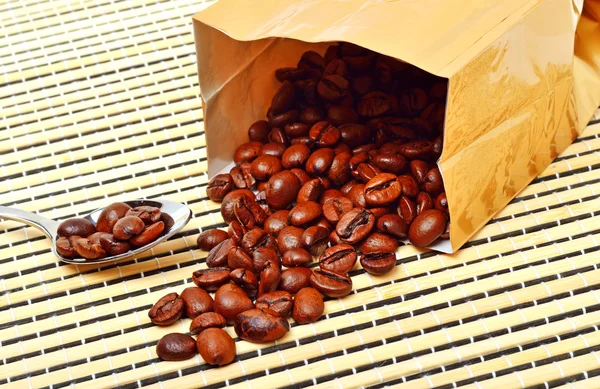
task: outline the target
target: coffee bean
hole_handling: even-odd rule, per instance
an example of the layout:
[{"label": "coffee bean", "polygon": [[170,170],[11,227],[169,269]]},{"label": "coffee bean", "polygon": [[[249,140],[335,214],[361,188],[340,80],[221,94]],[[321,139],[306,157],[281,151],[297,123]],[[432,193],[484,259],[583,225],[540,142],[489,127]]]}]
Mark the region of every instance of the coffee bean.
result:
[{"label": "coffee bean", "polygon": [[267,219],[264,224],[264,231],[272,236],[276,237],[283,228],[289,225],[288,222],[289,211],[285,210],[279,210],[270,215]]},{"label": "coffee bean", "polygon": [[255,200],[255,194],[251,190],[245,189],[236,189],[227,194],[223,199],[220,208],[221,214],[225,222],[229,223],[235,219],[234,208],[235,203],[239,197],[248,197]]},{"label": "coffee bean", "polygon": [[251,125],[248,130],[249,141],[254,142],[258,142],[265,143],[267,142],[267,138],[269,131],[268,123],[264,120],[259,120]]},{"label": "coffee bean", "polygon": [[158,342],[156,348],[156,353],[162,360],[169,361],[180,361],[192,358],[197,354],[196,341],[195,339],[188,335],[180,333],[171,333],[162,337]]},{"label": "coffee bean", "polygon": [[283,317],[287,317],[291,313],[293,305],[293,300],[291,294],[285,291],[272,291],[264,294],[256,300],[255,306],[259,309],[269,309],[275,311],[279,316]]},{"label": "coffee bean", "polygon": [[295,97],[295,89],[294,84],[286,80],[281,85],[278,90],[275,94],[272,100],[271,107],[271,112],[274,114],[279,114],[288,111],[293,108]]},{"label": "coffee bean", "polygon": [[280,281],[278,285],[278,290],[285,291],[293,295],[303,288],[310,286],[310,278],[312,274],[312,270],[308,268],[304,267],[293,267],[282,271]]},{"label": "coffee bean", "polygon": [[207,266],[213,268],[226,266],[228,253],[231,248],[235,247],[235,243],[233,239],[227,239],[217,245],[212,249],[210,251],[207,256],[206,261]]},{"label": "coffee bean", "polygon": [[370,140],[372,135],[369,127],[361,124],[350,123],[339,126],[339,128],[342,141],[352,148],[368,143]]},{"label": "coffee bean", "polygon": [[429,193],[425,192],[420,192],[417,197],[416,201],[417,209],[417,215],[426,210],[434,208],[434,203]]},{"label": "coffee bean", "polygon": [[338,59],[332,59],[326,66],[323,72],[323,76],[326,76],[334,74],[347,78],[348,74],[348,69],[346,65],[342,60]]},{"label": "coffee bean", "polygon": [[204,231],[198,236],[197,241],[198,248],[204,251],[209,251],[217,245],[227,239],[228,239],[228,235],[225,231],[217,229],[210,229],[205,231]]},{"label": "coffee bean", "polygon": [[327,172],[331,165],[335,156],[335,152],[330,148],[322,148],[313,152],[309,157],[306,163],[306,170],[309,174],[314,175],[323,175]]},{"label": "coffee bean", "polygon": [[253,267],[254,271],[258,274],[263,270],[264,270],[265,264],[269,261],[273,262],[277,262],[278,258],[276,251],[270,248],[264,247],[260,247],[255,250],[252,255],[252,259]]},{"label": "coffee bean", "polygon": [[69,237],[69,238],[72,245],[78,255],[84,258],[89,259],[98,259],[106,257],[106,252],[99,243],[93,243],[87,238],[75,237],[77,236],[73,235]]},{"label": "coffee bean", "polygon": [[248,270],[253,270],[253,264],[252,259],[241,247],[232,246],[228,252],[227,257],[227,265],[231,270],[240,268]]},{"label": "coffee bean", "polygon": [[319,259],[319,266],[323,269],[340,274],[346,274],[353,268],[357,258],[356,250],[351,246],[347,244],[337,244],[325,250]]},{"label": "coffee bean", "polygon": [[257,227],[250,230],[244,235],[240,244],[242,248],[247,254],[251,256],[255,250],[261,247],[265,247],[270,248],[274,250],[276,249],[276,244],[270,235],[269,235],[263,230]]},{"label": "coffee bean", "polygon": [[328,242],[329,231],[325,228],[320,226],[311,226],[306,229],[303,233],[301,239],[303,245],[305,249],[309,251],[311,255],[315,256],[319,256],[327,246]]},{"label": "coffee bean", "polygon": [[199,287],[209,292],[214,292],[221,286],[228,282],[230,274],[230,268],[220,267],[218,268],[211,268],[194,271],[192,277],[192,281]]},{"label": "coffee bean", "polygon": [[[247,176],[243,174],[241,169],[240,166],[235,166],[230,169],[229,176],[230,176],[232,181],[233,181],[233,186],[238,189],[244,189],[249,188],[249,184],[246,180]],[[221,201],[217,199],[216,199],[215,201]],[[207,188],[207,192],[208,194],[208,190]],[[210,194],[209,197],[210,199]]]},{"label": "coffee bean", "polygon": [[360,164],[367,163],[369,160],[369,156],[367,152],[358,152],[360,153],[353,154],[352,158],[350,159],[349,164],[350,167],[353,171],[353,176],[357,177],[356,176],[354,172],[354,170],[356,170]]},{"label": "coffee bean", "polygon": [[214,299],[214,311],[222,315],[228,323],[231,323],[239,313],[254,308],[254,306],[247,294],[242,288],[234,284],[224,284],[216,291]]},{"label": "coffee bean", "polygon": [[259,151],[263,143],[257,142],[246,142],[238,147],[235,152],[233,159],[236,165],[240,165],[242,163],[247,162],[251,162],[259,155]]},{"label": "coffee bean", "polygon": [[429,165],[427,162],[419,160],[414,160],[410,162],[410,169],[413,176],[416,180],[419,185],[423,185],[425,182],[425,178],[429,170]]},{"label": "coffee bean", "polygon": [[310,280],[311,286],[324,295],[333,298],[343,297],[349,294],[352,289],[352,280],[347,276],[319,268],[313,271]]},{"label": "coffee bean", "polygon": [[431,160],[433,153],[433,143],[429,141],[416,141],[402,144],[399,149],[403,156],[410,160],[418,159],[419,160]]},{"label": "coffee bean", "polygon": [[366,209],[358,208],[354,208],[341,217],[336,227],[336,232],[345,243],[352,244],[356,243],[365,238],[371,231],[375,223],[375,218],[373,214]]},{"label": "coffee bean", "polygon": [[407,165],[407,161],[405,157],[399,152],[395,151],[390,151],[392,152],[379,153],[375,155],[372,159],[372,163],[380,169],[385,172],[396,174],[400,174],[406,170]]},{"label": "coffee bean", "polygon": [[376,146],[376,145],[372,143],[370,143],[366,144],[360,145],[352,149],[353,156],[363,152],[364,152],[368,154],[372,152],[376,152],[377,147]]},{"label": "coffee bean", "polygon": [[449,218],[449,214],[448,205],[446,194],[445,192],[441,192],[436,198],[434,204],[435,209],[437,209],[441,211],[443,211],[447,218]]},{"label": "coffee bean", "polygon": [[418,195],[419,191],[419,186],[416,180],[412,176],[408,175],[402,175],[397,177],[397,180],[400,185],[402,189],[402,195],[407,197],[414,198]]},{"label": "coffee bean", "polygon": [[334,197],[329,201],[323,205],[323,213],[328,222],[333,224],[337,224],[341,217],[349,211],[354,207],[353,203],[348,198],[339,196],[341,197]]},{"label": "coffee bean", "polygon": [[161,217],[161,212],[159,208],[150,206],[139,206],[128,210],[125,216],[134,216],[138,217],[147,225],[153,224],[159,221]]},{"label": "coffee bean", "polygon": [[379,232],[374,232],[371,234],[361,242],[358,248],[362,253],[385,252],[394,252],[398,249],[398,244],[397,240],[393,237],[389,235]]},{"label": "coffee bean", "polygon": [[275,75],[278,81],[282,82],[287,81],[295,81],[306,77],[306,70],[292,67],[286,67],[284,68],[280,68],[275,71]]},{"label": "coffee bean", "polygon": [[276,157],[269,155],[260,155],[253,161],[251,165],[250,172],[255,179],[266,181],[276,173],[280,172],[283,168],[280,159]]},{"label": "coffee bean", "polygon": [[401,196],[398,207],[397,212],[399,216],[401,216],[407,225],[410,225],[414,219],[417,215],[417,209],[416,205],[414,201],[405,196]]},{"label": "coffee bean", "polygon": [[259,297],[266,293],[270,292],[275,291],[280,280],[281,276],[281,263],[278,257],[275,261],[271,260],[267,261],[264,265],[264,267],[260,274],[258,294]]},{"label": "coffee bean", "polygon": [[372,57],[367,55],[368,56],[343,56],[342,58],[349,68],[355,72],[358,73],[366,71],[372,64]]},{"label": "coffee bean", "polygon": [[208,364],[221,366],[226,365],[232,362],[236,355],[236,348],[235,343],[229,334],[222,329],[218,328],[208,328],[201,332],[198,336],[196,343],[197,349],[201,356]]},{"label": "coffee bean", "polygon": [[306,250],[302,248],[293,248],[288,250],[283,254],[282,259],[282,265],[289,268],[292,267],[303,267],[307,266],[311,264],[313,260],[312,255]]},{"label": "coffee bean", "polygon": [[300,182],[294,174],[288,170],[284,170],[275,174],[269,179],[266,193],[269,206],[278,210],[287,208],[294,202],[301,187]]},{"label": "coffee bean", "polygon": [[441,173],[437,167],[430,170],[427,174],[425,178],[424,186],[426,191],[432,196],[436,196],[443,192],[444,192],[444,188]]},{"label": "coffee bean", "polygon": [[273,114],[270,110],[267,114],[269,124],[272,128],[268,136],[268,141],[276,143],[287,143],[287,139],[284,132],[280,129],[289,124],[296,122],[298,118],[299,112],[297,109],[293,109],[279,114]]},{"label": "coffee bean", "polygon": [[308,146],[304,144],[295,144],[286,149],[282,157],[282,166],[287,169],[298,167],[303,167],[310,155],[310,150]]},{"label": "coffee bean", "polygon": [[194,318],[190,324],[190,334],[197,334],[208,328],[223,328],[227,325],[225,318],[221,315],[217,313],[213,312],[206,312]]},{"label": "coffee bean", "polygon": [[313,78],[317,78],[321,77],[325,64],[324,58],[319,54],[313,51],[306,51],[302,56],[298,64],[298,68],[306,70],[309,76]]},{"label": "coffee bean", "polygon": [[256,275],[250,270],[242,268],[235,268],[230,274],[230,279],[237,285],[244,289],[250,298],[254,298],[257,294],[259,281]]},{"label": "coffee bean", "polygon": [[387,94],[383,92],[376,91],[374,92],[370,92],[364,95],[358,103],[357,106],[357,113],[364,117],[374,117],[383,115],[387,113],[393,109],[393,105],[391,97]]},{"label": "coffee bean", "polygon": [[351,88],[355,95],[360,97],[372,91],[374,86],[374,81],[372,76],[365,75],[367,76],[361,76],[353,78],[351,84]]},{"label": "coffee bean", "polygon": [[315,322],[324,314],[324,305],[323,298],[320,292],[311,287],[306,287],[299,291],[294,298],[293,319],[298,324],[306,324]]},{"label": "coffee bean", "polygon": [[376,166],[370,163],[360,163],[356,168],[356,169],[352,171],[352,176],[358,179],[362,182],[366,184],[366,183],[379,174],[383,171]]},{"label": "coffee bean", "polygon": [[442,211],[434,209],[430,209],[420,213],[414,220],[410,226],[408,236],[411,243],[417,247],[425,247],[430,245],[445,231],[446,223],[446,219]]},{"label": "coffee bean", "polygon": [[211,296],[204,290],[200,288],[196,287],[188,287],[182,291],[180,296],[184,302],[185,309],[184,311],[186,316],[192,319],[204,313],[213,311],[213,300]]},{"label": "coffee bean", "polygon": [[377,219],[376,228],[380,231],[390,235],[398,239],[404,239],[407,237],[408,227],[407,223],[399,215],[395,214],[386,214]]},{"label": "coffee bean", "polygon": [[325,119],[325,115],[323,111],[320,107],[312,106],[305,108],[301,111],[300,110],[299,119],[301,122],[311,126],[315,123],[321,121]]},{"label": "coffee bean", "polygon": [[318,84],[317,91],[320,97],[324,100],[330,102],[338,102],[346,98],[349,94],[349,82],[343,77],[336,74],[331,74],[333,75],[328,75],[322,78]]},{"label": "coffee bean", "polygon": [[157,239],[164,230],[165,224],[161,221],[146,226],[141,233],[133,237],[128,241],[135,246],[143,246],[152,242]]},{"label": "coffee bean", "polygon": [[59,237],[63,237],[67,238],[74,235],[85,238],[92,234],[96,232],[96,229],[92,222],[86,219],[82,218],[72,218],[66,220],[61,223],[58,227],[57,233]]},{"label": "coffee bean", "polygon": [[277,237],[277,242],[278,248],[280,253],[285,254],[286,251],[295,248],[302,248],[301,238],[304,231],[304,229],[298,227],[292,226],[288,226],[283,228]]},{"label": "coffee bean", "polygon": [[365,186],[364,193],[365,191],[365,199],[368,206],[384,206],[390,204],[398,199],[400,196],[402,189],[394,174],[386,173],[380,173],[371,179]]},{"label": "coffee bean", "polygon": [[[115,238],[113,234],[103,233],[96,233],[89,236],[88,238],[92,244],[99,244],[106,253],[111,256],[114,255],[119,255],[131,250],[131,244],[126,241],[120,241]],[[93,237],[97,234],[102,234],[98,236],[97,242]]]},{"label": "coffee bean", "polygon": [[256,226],[262,226],[268,217],[267,213],[263,209],[255,200],[249,197],[243,196],[237,199],[234,204],[234,215],[237,221],[244,227],[248,229],[252,229]]},{"label": "coffee bean", "polygon": [[317,147],[330,147],[336,144],[340,138],[340,133],[337,127],[336,127],[327,121],[321,121],[314,124],[310,129],[309,134],[308,132],[309,139],[317,145]]},{"label": "coffee bean", "polygon": [[327,120],[336,126],[339,126],[350,123],[357,123],[359,120],[359,116],[353,108],[348,106],[338,105],[333,105],[329,107],[328,112]]},{"label": "coffee bean", "polygon": [[396,257],[394,252],[370,252],[362,255],[360,261],[362,268],[370,274],[377,275],[381,275],[387,273],[392,270],[395,266],[396,262]]},{"label": "coffee bean", "polygon": [[229,238],[233,240],[235,244],[239,244],[242,240],[243,236],[248,230],[243,226],[236,220],[234,220],[230,222],[227,233]]},{"label": "coffee bean", "polygon": [[140,234],[144,230],[145,226],[144,222],[138,217],[134,216],[125,216],[116,222],[113,228],[113,234],[117,239],[122,240],[128,240],[134,236]]},{"label": "coffee bean", "polygon": [[184,311],[184,300],[176,293],[170,293],[158,300],[150,310],[148,316],[154,324],[161,326],[166,326],[174,323],[181,317]]},{"label": "coffee bean", "polygon": [[293,168],[289,170],[292,173],[296,176],[300,183],[300,186],[304,185],[307,182],[312,178],[309,175],[305,170],[297,168]]},{"label": "coffee bean", "polygon": [[75,235],[70,236],[72,237],[67,238],[63,237],[59,237],[56,242],[56,249],[59,254],[63,257],[68,258],[73,258],[77,256],[77,252],[73,246],[72,241],[81,238]]},{"label": "coffee bean", "polygon": [[235,320],[234,328],[236,333],[240,338],[250,342],[264,343],[265,342],[271,342],[281,338],[289,332],[290,327],[288,321],[277,314],[278,313],[268,308],[262,309],[255,308],[239,314]]},{"label": "coffee bean", "polygon": [[264,155],[269,155],[281,159],[286,149],[286,145],[282,143],[266,143],[260,148],[259,152],[259,156]]},{"label": "coffee bean", "polygon": [[310,180],[303,185],[302,186],[298,194],[296,201],[297,204],[308,201],[314,202],[318,201],[325,189],[322,179],[316,178]]},{"label": "coffee bean", "polygon": [[350,159],[353,158],[351,154],[347,152],[336,154],[328,172],[327,176],[332,183],[336,185],[341,185],[347,181],[351,178],[351,172],[349,164]]},{"label": "coffee bean", "polygon": [[299,203],[291,209],[288,217],[288,221],[291,225],[296,226],[303,226],[308,224],[319,218],[322,214],[322,210],[321,206],[317,203],[313,201],[307,201],[305,202]]},{"label": "coffee bean", "polygon": [[406,116],[411,117],[417,116],[427,105],[428,103],[427,93],[423,90],[419,88],[411,88],[400,93],[398,103],[400,112]]},{"label": "coffee bean", "polygon": [[102,232],[112,233],[114,225],[119,219],[125,216],[125,215],[131,208],[130,206],[124,203],[120,202],[116,202],[111,204],[103,209],[99,216],[97,220],[96,226],[95,230]]}]

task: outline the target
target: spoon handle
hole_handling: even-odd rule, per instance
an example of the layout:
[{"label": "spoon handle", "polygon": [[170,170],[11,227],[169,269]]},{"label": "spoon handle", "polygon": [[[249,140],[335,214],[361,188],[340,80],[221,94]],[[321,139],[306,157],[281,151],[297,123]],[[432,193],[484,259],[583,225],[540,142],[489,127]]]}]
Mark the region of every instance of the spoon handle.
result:
[{"label": "spoon handle", "polygon": [[56,235],[59,223],[55,221],[33,213],[10,207],[0,206],[0,219],[18,221],[39,229],[47,236],[51,239],[54,239]]}]

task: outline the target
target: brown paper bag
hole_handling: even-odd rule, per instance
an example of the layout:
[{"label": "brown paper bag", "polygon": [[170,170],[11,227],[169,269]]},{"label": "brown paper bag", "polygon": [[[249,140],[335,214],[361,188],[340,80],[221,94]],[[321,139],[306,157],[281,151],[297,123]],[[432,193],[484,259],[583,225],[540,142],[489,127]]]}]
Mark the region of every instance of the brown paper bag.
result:
[{"label": "brown paper bag", "polygon": [[247,140],[247,128],[254,121],[265,117],[272,96],[278,85],[273,73],[276,68],[295,65],[304,51],[313,50],[323,54],[331,41],[348,41],[407,62],[449,80],[443,152],[438,164],[444,180],[451,218],[450,241],[432,247],[445,252],[454,252],[500,210],[578,136],[600,103],[600,0],[482,0],[466,2],[462,0],[268,0],[258,1],[222,0],[193,17],[200,85],[205,111],[205,128],[211,177],[228,165],[237,146]]}]

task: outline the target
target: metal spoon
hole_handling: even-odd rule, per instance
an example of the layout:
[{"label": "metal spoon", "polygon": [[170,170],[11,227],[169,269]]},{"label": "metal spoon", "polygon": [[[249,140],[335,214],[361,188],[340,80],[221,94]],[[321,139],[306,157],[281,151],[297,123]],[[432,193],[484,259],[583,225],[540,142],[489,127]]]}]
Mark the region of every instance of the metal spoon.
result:
[{"label": "metal spoon", "polygon": [[[160,208],[163,213],[164,217],[169,216],[165,222],[165,229],[161,235],[154,241],[148,244],[121,254],[93,260],[81,258],[66,258],[61,256],[56,249],[56,242],[58,238],[57,232],[60,222],[43,217],[39,215],[14,208],[0,206],[0,219],[18,221],[39,229],[52,240],[52,252],[63,261],[67,263],[78,264],[95,264],[114,261],[129,258],[152,248],[171,237],[182,229],[187,224],[191,217],[192,213],[188,207],[180,203],[164,200],[150,200],[140,199],[131,201],[122,201],[132,207],[145,206],[151,206]],[[103,208],[98,208],[83,218],[90,220],[95,226]]]}]

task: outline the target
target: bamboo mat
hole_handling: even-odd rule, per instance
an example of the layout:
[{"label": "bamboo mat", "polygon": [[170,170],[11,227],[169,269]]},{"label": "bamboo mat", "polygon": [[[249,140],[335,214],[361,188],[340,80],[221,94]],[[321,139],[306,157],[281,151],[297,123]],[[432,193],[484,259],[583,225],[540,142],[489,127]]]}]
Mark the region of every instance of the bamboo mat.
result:
[{"label": "bamboo mat", "polygon": [[159,297],[190,285],[192,271],[205,267],[206,253],[196,249],[195,238],[204,229],[224,226],[218,205],[206,199],[207,163],[190,16],[210,3],[190,0],[63,0],[6,0],[0,6],[0,203],[60,219],[81,215],[110,202],[125,199],[163,197],[188,204],[195,216],[182,232],[142,257],[100,267],[63,265],[50,253],[49,242],[37,230],[8,221],[0,221],[0,385],[7,388],[60,387],[94,388],[113,387],[189,388],[200,387],[270,388],[282,386],[432,388],[600,388],[600,215],[600,110],[579,139],[458,253],[451,257],[404,246],[398,251],[403,263],[383,277],[372,277],[360,269],[354,272],[354,293],[342,299],[326,301],[326,316],[312,325],[296,326],[280,341],[266,346],[237,341],[238,359],[224,368],[208,367],[199,357],[181,362],[160,362],[155,353],[156,340],[170,331],[187,332],[189,318],[165,329],[150,324],[146,312]]}]

